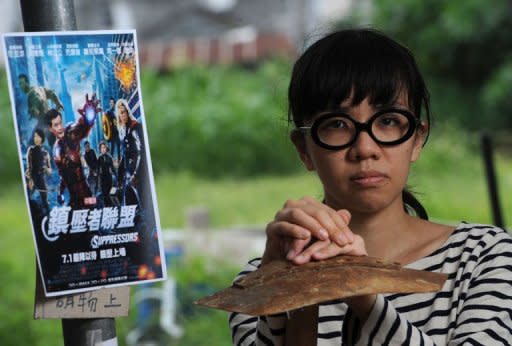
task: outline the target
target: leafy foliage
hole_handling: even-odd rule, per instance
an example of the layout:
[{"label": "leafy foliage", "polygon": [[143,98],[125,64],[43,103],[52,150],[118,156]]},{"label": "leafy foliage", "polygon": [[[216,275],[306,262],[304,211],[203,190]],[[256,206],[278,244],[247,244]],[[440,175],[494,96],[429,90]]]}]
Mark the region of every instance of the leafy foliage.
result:
[{"label": "leafy foliage", "polygon": [[[495,129],[506,127],[512,129],[512,119],[509,115],[512,111],[512,102],[507,92],[512,86],[512,67],[510,60],[512,53],[512,41],[509,34],[512,29],[512,8],[507,0],[484,1],[480,0],[452,1],[436,0],[405,0],[401,1],[387,0],[374,1],[369,21],[374,27],[385,32],[411,49],[428,80],[432,91],[434,109],[442,118],[455,119],[464,127],[472,129],[488,128]],[[343,26],[363,22],[361,13],[340,24]],[[453,98],[454,94],[462,95],[461,99]],[[443,92],[449,90],[448,96]],[[360,11],[365,10],[359,6]]]},{"label": "leafy foliage", "polygon": [[283,103],[288,65],[282,62],[267,62],[257,68],[256,72],[234,67],[189,67],[161,77],[148,71],[143,79],[143,88],[147,119],[151,141],[151,147],[157,169],[177,171],[190,171],[203,176],[213,177],[226,176],[236,177],[293,172],[297,167],[297,160],[287,136],[286,108]]}]

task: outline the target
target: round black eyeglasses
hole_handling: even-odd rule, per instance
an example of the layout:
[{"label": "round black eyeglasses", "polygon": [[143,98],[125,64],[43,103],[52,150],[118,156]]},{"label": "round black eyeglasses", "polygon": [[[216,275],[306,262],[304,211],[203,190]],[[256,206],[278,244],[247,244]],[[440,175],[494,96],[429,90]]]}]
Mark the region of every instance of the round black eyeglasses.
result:
[{"label": "round black eyeglasses", "polygon": [[297,128],[298,131],[305,132],[310,132],[312,138],[317,145],[329,150],[338,150],[346,148],[353,144],[361,131],[366,131],[375,142],[382,145],[396,145],[404,142],[409,139],[420,124],[420,120],[409,111],[397,108],[388,108],[376,112],[367,122],[363,123],[358,122],[347,114],[342,112],[333,112],[325,113],[316,118],[311,126],[304,126]]}]

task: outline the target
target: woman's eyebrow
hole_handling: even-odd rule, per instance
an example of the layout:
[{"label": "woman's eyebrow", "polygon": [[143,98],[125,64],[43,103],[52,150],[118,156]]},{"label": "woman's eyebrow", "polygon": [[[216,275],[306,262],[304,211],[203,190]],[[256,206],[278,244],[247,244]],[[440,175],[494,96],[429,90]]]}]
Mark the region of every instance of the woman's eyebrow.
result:
[{"label": "woman's eyebrow", "polygon": [[[408,110],[408,107],[399,103],[387,103],[385,104],[378,104],[370,105],[372,109],[376,112],[386,109],[393,108],[403,109]],[[341,106],[340,104],[340,106],[332,110],[332,111],[337,112],[348,113],[350,114],[353,108],[358,105],[350,106]]]},{"label": "woman's eyebrow", "polygon": [[409,110],[409,107],[400,103],[385,103],[387,104],[383,104],[373,105],[373,106],[376,111],[379,111],[385,109],[392,108],[396,108],[405,110]]}]

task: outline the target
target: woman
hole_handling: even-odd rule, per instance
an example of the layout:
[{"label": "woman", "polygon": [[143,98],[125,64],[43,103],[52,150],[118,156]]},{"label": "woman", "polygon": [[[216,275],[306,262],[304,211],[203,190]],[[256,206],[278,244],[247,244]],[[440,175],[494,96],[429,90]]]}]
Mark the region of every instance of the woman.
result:
[{"label": "woman", "polygon": [[295,126],[290,136],[306,169],[316,172],[324,188],[323,202],[309,197],[287,201],[266,228],[267,242],[263,258],[250,261],[241,276],[274,259],[286,259],[298,265],[343,254],[371,256],[398,262],[410,268],[448,274],[448,279],[440,292],[428,294],[382,294],[361,296],[319,304],[318,311],[306,309],[280,315],[253,317],[232,312],[229,319],[234,345],[282,345],[303,326],[318,321],[318,345],[356,344],[361,345],[453,345],[464,344],[505,345],[512,343],[512,268],[510,264],[512,239],[504,230],[491,226],[462,223],[455,227],[430,222],[421,204],[405,189],[410,165],[418,159],[429,132],[429,94],[413,57],[407,49],[379,32],[368,29],[340,31],[330,34],[309,47],[295,64],[289,88],[289,117]]}]

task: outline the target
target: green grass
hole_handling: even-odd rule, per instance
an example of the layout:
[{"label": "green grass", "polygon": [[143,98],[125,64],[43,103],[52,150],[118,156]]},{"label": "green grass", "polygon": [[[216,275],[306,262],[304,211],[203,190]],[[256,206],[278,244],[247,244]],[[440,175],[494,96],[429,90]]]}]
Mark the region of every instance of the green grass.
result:
[{"label": "green grass", "polygon": [[189,174],[183,173],[158,176],[156,181],[158,200],[162,227],[183,227],[186,222],[186,213],[189,208],[199,206],[208,208],[211,216],[211,223],[213,227],[226,227],[240,225],[265,225],[288,198],[299,198],[305,195],[321,197],[321,188],[314,175],[307,173],[284,177],[259,177],[247,180],[228,179],[214,180],[216,181],[200,179]]}]

